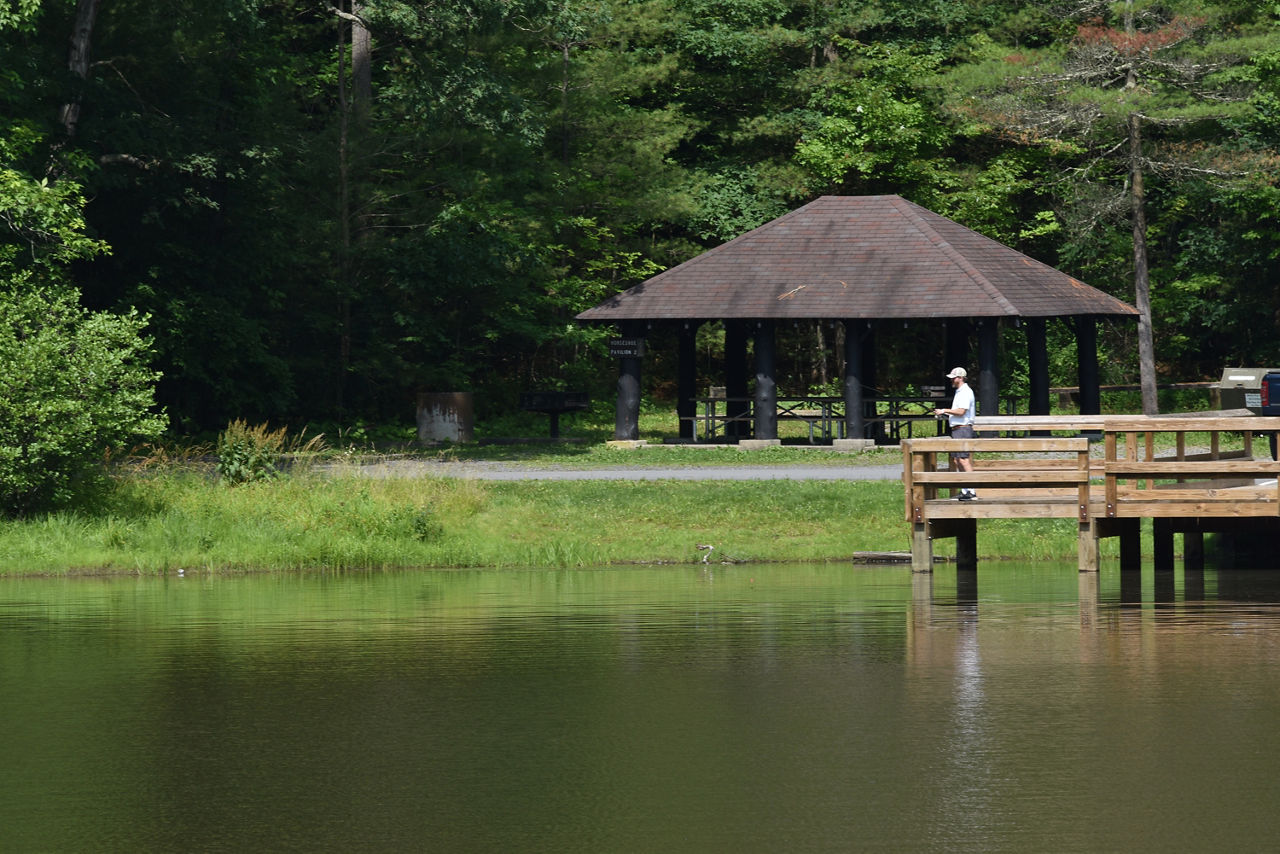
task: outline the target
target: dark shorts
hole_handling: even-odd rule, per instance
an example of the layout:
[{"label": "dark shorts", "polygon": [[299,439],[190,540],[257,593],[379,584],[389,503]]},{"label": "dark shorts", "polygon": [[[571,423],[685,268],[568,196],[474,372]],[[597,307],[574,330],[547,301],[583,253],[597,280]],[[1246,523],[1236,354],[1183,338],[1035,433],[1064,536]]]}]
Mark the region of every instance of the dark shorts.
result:
[{"label": "dark shorts", "polygon": [[[964,424],[962,425],[957,425],[951,428],[951,437],[958,439],[976,438],[976,435],[972,424]],[[964,459],[970,457],[970,453],[965,451],[951,453],[951,456],[956,459]]]}]

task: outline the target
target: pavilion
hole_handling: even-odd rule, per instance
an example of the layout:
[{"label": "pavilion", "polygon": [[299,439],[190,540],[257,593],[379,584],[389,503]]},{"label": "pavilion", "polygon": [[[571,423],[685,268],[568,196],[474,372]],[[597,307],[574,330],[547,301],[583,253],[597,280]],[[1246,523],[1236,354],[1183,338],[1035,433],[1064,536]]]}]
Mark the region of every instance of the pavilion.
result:
[{"label": "pavilion", "polygon": [[[1049,389],[1046,320],[1067,318],[1076,333],[1081,414],[1100,412],[1096,325],[1101,317],[1137,318],[1136,308],[1006,246],[895,195],[876,196],[824,196],[603,301],[578,315],[582,321],[616,324],[625,343],[642,341],[650,328],[663,323],[679,330],[678,405],[681,437],[692,438],[696,403],[695,333],[701,322],[724,321],[726,333],[725,384],[729,400],[748,398],[747,341],[754,340],[754,437],[767,440],[777,439],[775,325],[781,321],[839,321],[845,326],[843,393],[846,435],[864,437],[864,397],[875,384],[875,329],[886,321],[930,320],[945,326],[943,365],[970,365],[981,413],[996,414],[1000,394],[997,361],[1000,322],[1016,322],[1025,329],[1031,389],[1029,414],[1049,414]],[[637,439],[643,348],[620,348],[616,439]],[[978,331],[977,373],[967,348],[971,327]]]}]

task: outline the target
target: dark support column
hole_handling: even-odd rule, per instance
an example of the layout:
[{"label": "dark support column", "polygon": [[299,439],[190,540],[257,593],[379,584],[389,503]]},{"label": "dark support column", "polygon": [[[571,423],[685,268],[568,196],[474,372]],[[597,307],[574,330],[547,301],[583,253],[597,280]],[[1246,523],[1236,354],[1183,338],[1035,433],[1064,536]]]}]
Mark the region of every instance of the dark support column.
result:
[{"label": "dark support column", "polygon": [[1027,346],[1030,394],[1028,415],[1048,415],[1050,410],[1049,374],[1047,346],[1046,323],[1043,318],[1024,319]]},{"label": "dark support column", "polygon": [[[970,358],[969,345],[970,321],[966,318],[948,318],[945,324],[944,362],[941,373],[944,375],[956,366],[963,366],[968,370],[972,367]],[[933,383],[932,377],[929,383]]]},{"label": "dark support column", "polygon": [[1139,571],[1141,567],[1141,520],[1137,518],[1115,520],[1119,523],[1120,553],[1120,570],[1125,571]]},{"label": "dark support column", "polygon": [[978,415],[999,415],[998,335],[999,324],[995,318],[986,318],[981,322],[979,330],[979,368],[977,380]]},{"label": "dark support column", "polygon": [[1203,572],[1205,565],[1204,538],[1204,532],[1200,530],[1192,531],[1188,530],[1183,532],[1183,543],[1184,573]]},{"label": "dark support column", "polygon": [[[641,393],[641,379],[642,359],[638,357],[624,357],[619,359],[618,395],[616,407],[615,440],[638,440],[638,421]],[[645,328],[639,324],[622,324],[622,337],[641,337]]]},{"label": "dark support column", "polygon": [[679,329],[677,407],[679,438],[689,440],[695,439],[695,420],[697,413],[696,394],[697,382],[696,349],[696,334],[699,323],[695,321],[685,321]]},{"label": "dark support column", "polygon": [[869,332],[866,320],[844,320],[845,331],[844,352],[845,369],[843,379],[843,396],[845,408],[846,436],[851,439],[864,439],[865,429],[863,393],[864,377],[862,342]]},{"label": "dark support column", "polygon": [[1092,316],[1080,316],[1075,319],[1077,350],[1079,399],[1080,414],[1100,414],[1100,384],[1097,354],[1097,339],[1096,318]]},{"label": "dark support column", "polygon": [[1153,535],[1153,565],[1156,572],[1171,572],[1174,568],[1174,535],[1170,519],[1157,517],[1152,519]]},{"label": "dark support column", "polygon": [[777,411],[775,329],[773,321],[766,320],[758,322],[755,338],[755,364],[756,376],[754,425],[755,429],[754,435],[756,439],[777,440]]},{"label": "dark support column", "polygon": [[[749,410],[749,404],[744,401],[748,394],[747,361],[747,332],[744,322],[734,320],[725,322],[725,374],[728,416],[745,418]],[[750,428],[746,421],[730,421],[726,426],[725,434],[727,438],[734,439],[748,437]]]},{"label": "dark support column", "polygon": [[[876,414],[869,411],[870,406],[867,401],[868,391],[873,399],[878,394],[877,360],[876,355],[876,329],[874,321],[868,321],[862,340],[862,348],[861,365],[862,369],[863,407],[864,416]],[[884,437],[884,427],[883,422],[875,422],[868,431],[859,436],[850,436],[850,438],[870,438],[878,442]]]}]

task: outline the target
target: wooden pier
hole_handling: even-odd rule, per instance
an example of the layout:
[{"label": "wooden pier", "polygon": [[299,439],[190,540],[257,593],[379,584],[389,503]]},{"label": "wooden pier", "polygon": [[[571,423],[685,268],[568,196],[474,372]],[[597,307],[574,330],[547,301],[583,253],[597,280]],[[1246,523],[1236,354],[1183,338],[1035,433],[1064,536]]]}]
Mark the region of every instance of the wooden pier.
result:
[{"label": "wooden pier", "polygon": [[[1081,572],[1098,571],[1100,538],[1119,537],[1121,568],[1138,568],[1141,558],[1141,520],[1151,518],[1156,569],[1173,568],[1173,534],[1182,533],[1184,561],[1189,568],[1203,567],[1203,534],[1212,531],[1280,531],[1280,463],[1272,459],[1269,436],[1280,431],[1280,417],[1210,413],[1184,416],[1003,416],[977,419],[978,439],[924,438],[903,441],[906,517],[912,528],[912,567],[918,572],[932,571],[934,538],[956,537],[956,558],[961,567],[976,567],[978,519],[1074,518],[1078,526],[1078,564]],[[973,472],[940,468],[951,450],[974,453]],[[979,500],[962,502],[953,498],[962,488],[977,489]],[[1156,441],[1159,434],[1171,434],[1172,440]]]}]

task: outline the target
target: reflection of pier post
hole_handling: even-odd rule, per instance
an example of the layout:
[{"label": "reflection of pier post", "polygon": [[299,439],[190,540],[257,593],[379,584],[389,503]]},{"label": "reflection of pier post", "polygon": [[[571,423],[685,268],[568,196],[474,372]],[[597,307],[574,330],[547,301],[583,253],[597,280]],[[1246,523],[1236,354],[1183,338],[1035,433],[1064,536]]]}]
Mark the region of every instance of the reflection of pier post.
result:
[{"label": "reflection of pier post", "polygon": [[1205,584],[1205,574],[1203,570],[1203,564],[1198,568],[1194,568],[1184,563],[1184,602],[1205,602],[1206,589]]},{"label": "reflection of pier post", "polygon": [[1142,573],[1138,571],[1123,571],[1119,574],[1120,580],[1119,602],[1123,606],[1141,606],[1142,600]]},{"label": "reflection of pier post", "polygon": [[912,661],[928,661],[931,654],[931,640],[933,633],[930,629],[932,621],[933,593],[933,575],[929,573],[912,573],[912,593],[911,608],[907,626],[908,657]]},{"label": "reflection of pier post", "polygon": [[1166,570],[1156,570],[1153,574],[1153,602],[1158,603],[1173,603],[1176,598],[1175,571],[1170,568]]},{"label": "reflection of pier post", "polygon": [[1097,627],[1100,592],[1099,573],[1095,572],[1080,572],[1078,576],[1078,598],[1081,629],[1091,631]]}]

